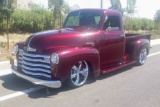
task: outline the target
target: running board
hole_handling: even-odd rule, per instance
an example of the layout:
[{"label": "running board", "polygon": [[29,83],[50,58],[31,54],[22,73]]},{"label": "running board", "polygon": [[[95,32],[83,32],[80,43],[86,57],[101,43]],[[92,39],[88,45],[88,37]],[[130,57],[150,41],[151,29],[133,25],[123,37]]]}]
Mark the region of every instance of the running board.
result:
[{"label": "running board", "polygon": [[136,63],[136,61],[127,61],[125,62],[119,63],[118,65],[106,68],[107,69],[103,69],[102,68],[101,73],[104,74],[117,70],[125,67]]}]

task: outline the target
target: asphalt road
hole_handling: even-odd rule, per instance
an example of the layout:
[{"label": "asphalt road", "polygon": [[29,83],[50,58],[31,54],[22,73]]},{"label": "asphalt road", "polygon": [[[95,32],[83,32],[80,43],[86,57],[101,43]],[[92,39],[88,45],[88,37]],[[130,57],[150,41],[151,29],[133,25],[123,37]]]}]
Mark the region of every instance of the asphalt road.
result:
[{"label": "asphalt road", "polygon": [[[73,89],[67,87],[63,87],[58,89],[48,89],[44,87],[34,85],[10,73],[9,66],[8,62],[0,65],[0,107],[12,107],[10,106],[19,107],[75,107],[160,107],[160,45],[155,45],[151,50],[150,55],[146,62],[143,66],[137,66],[133,65],[102,76],[96,79],[90,79],[87,84],[79,88]],[[4,71],[8,72],[5,74],[3,74]]]}]

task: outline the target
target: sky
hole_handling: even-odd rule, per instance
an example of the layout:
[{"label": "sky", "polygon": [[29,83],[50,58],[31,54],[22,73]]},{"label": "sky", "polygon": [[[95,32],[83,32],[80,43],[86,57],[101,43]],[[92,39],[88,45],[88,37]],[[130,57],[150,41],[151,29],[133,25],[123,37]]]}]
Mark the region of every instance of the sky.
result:
[{"label": "sky", "polygon": [[[136,0],[136,7],[137,13],[133,16],[137,17],[142,18],[154,19],[154,14],[155,16],[156,11],[160,9],[159,1],[157,0]],[[102,0],[64,0],[68,2],[70,6],[73,6],[75,4],[79,4],[77,5],[81,8],[100,8],[100,1]],[[110,0],[103,0],[103,8],[105,8],[105,9],[109,7],[110,7]],[[127,7],[126,6],[126,1],[128,0],[120,0],[123,8]]]}]

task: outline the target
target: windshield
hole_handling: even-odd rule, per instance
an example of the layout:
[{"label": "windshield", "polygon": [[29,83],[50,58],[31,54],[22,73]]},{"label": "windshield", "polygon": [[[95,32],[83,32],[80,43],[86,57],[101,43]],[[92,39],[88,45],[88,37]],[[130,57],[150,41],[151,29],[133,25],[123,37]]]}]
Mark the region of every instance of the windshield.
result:
[{"label": "windshield", "polygon": [[64,24],[64,27],[70,27],[77,26],[75,27],[81,26],[85,26],[89,27],[98,28],[100,24],[100,22],[102,15],[99,13],[93,12],[89,12],[75,11],[77,12],[73,12],[69,14]]}]

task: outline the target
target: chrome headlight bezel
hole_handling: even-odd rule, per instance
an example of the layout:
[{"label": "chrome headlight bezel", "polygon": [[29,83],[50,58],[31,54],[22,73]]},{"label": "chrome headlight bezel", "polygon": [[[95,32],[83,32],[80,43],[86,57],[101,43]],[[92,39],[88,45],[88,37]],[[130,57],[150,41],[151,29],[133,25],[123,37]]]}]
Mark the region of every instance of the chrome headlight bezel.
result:
[{"label": "chrome headlight bezel", "polygon": [[52,64],[58,64],[59,62],[59,57],[57,53],[53,53],[51,56],[51,60]]},{"label": "chrome headlight bezel", "polygon": [[12,56],[16,56],[18,52],[18,45],[14,45],[12,53]]}]

